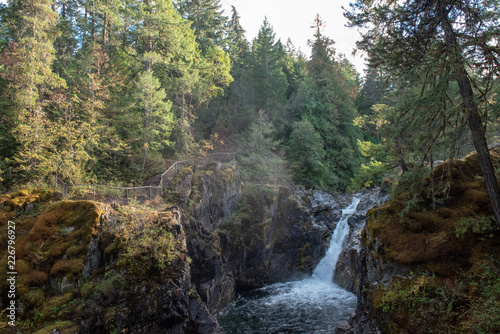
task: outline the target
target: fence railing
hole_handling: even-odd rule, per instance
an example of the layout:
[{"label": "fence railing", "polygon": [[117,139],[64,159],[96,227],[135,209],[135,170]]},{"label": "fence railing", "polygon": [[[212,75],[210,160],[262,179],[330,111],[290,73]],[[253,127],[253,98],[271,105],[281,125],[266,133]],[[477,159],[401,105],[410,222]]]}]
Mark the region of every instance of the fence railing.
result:
[{"label": "fence railing", "polygon": [[173,179],[178,173],[179,171],[188,166],[191,164],[191,160],[181,160],[183,161],[178,161],[173,164],[161,175],[160,186],[161,191],[162,195],[165,188],[169,179]]},{"label": "fence railing", "polygon": [[165,189],[168,185],[168,180],[173,179],[183,168],[194,165],[197,166],[216,161],[226,163],[231,163],[236,164],[235,157],[235,153],[210,153],[200,160],[184,160],[173,163],[161,176],[160,182],[158,186],[121,187],[97,184],[70,184],[65,182],[59,177],[55,175],[53,187],[55,191],[60,193],[63,198],[75,198],[106,202],[114,202],[118,204],[129,204],[132,199],[141,202],[146,200],[150,200],[163,195]]},{"label": "fence railing", "polygon": [[217,153],[207,153],[203,159],[198,159],[186,160],[178,161],[173,164],[161,175],[160,186],[163,195],[163,190],[167,187],[169,179],[173,179],[178,173],[182,169],[189,166],[196,166],[205,165],[211,162],[217,161],[223,163],[231,163],[234,165],[236,165],[235,153],[229,153],[219,152]]},{"label": "fence railing", "polygon": [[154,186],[124,187],[120,187],[97,184],[70,184],[65,182],[56,176],[54,182],[54,186],[55,190],[60,192],[63,198],[76,198],[104,202],[115,202],[118,204],[129,204],[131,200],[134,200],[142,202],[146,200],[151,200],[161,195],[161,188]]}]

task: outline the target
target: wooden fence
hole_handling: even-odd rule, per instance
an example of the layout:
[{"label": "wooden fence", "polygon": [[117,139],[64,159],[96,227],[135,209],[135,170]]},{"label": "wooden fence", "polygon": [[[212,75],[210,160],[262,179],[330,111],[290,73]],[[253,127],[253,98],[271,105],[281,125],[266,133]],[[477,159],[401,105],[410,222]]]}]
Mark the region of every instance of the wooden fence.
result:
[{"label": "wooden fence", "polygon": [[54,189],[61,194],[63,198],[74,198],[105,202],[115,202],[119,204],[129,204],[131,200],[141,201],[150,200],[161,195],[161,188],[158,186],[120,187],[97,184],[70,184],[65,182],[57,176],[54,178]]},{"label": "wooden fence", "polygon": [[209,153],[202,159],[185,160],[174,162],[161,176],[159,186],[120,187],[97,184],[70,184],[65,182],[58,176],[54,176],[53,186],[54,190],[62,195],[63,198],[74,198],[105,202],[114,202],[120,204],[129,204],[131,200],[142,202],[146,200],[150,200],[163,195],[165,189],[168,185],[168,181],[174,178],[178,173],[182,169],[189,166],[199,166],[215,161],[219,162],[236,164],[235,157],[235,153]]},{"label": "wooden fence", "polygon": [[161,175],[160,186],[163,195],[164,190],[168,184],[168,180],[172,179],[177,175],[179,171],[186,167],[191,166],[200,166],[205,165],[211,162],[231,163],[236,166],[235,153],[225,153],[222,152],[218,153],[209,153],[205,155],[204,159],[198,159],[177,161]]}]

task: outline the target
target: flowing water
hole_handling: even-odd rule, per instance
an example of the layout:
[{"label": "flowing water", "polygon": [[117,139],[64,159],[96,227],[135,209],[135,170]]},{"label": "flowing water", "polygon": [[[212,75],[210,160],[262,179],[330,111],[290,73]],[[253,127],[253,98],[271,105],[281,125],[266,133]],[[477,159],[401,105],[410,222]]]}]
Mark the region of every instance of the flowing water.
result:
[{"label": "flowing water", "polygon": [[247,333],[245,334],[309,333],[332,333],[337,323],[348,318],[356,306],[356,296],[332,282],[333,273],[346,236],[349,232],[347,221],[348,217],[356,211],[359,200],[356,196],[350,206],[342,210],[343,215],[333,233],[327,253],[314,270],[312,277],[299,281],[273,284],[240,295],[225,311],[219,322],[227,334]]}]

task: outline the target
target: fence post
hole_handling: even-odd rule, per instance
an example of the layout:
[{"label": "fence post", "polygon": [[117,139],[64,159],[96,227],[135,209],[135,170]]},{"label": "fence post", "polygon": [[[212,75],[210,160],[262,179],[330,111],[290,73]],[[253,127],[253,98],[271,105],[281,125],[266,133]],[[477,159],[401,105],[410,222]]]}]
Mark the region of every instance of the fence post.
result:
[{"label": "fence post", "polygon": [[129,201],[128,188],[126,188],[126,192],[127,206],[129,203]]},{"label": "fence post", "polygon": [[95,203],[96,191],[95,184],[93,184],[93,199]]}]

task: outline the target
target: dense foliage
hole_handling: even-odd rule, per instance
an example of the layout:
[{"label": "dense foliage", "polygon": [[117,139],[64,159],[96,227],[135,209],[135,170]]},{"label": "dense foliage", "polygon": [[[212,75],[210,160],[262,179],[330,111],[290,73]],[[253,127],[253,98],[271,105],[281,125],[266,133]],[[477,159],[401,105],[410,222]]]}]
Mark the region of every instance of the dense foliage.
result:
[{"label": "dense foliage", "polygon": [[165,160],[199,155],[211,150],[238,151],[242,167],[248,180],[291,176],[301,184],[333,190],[345,190],[358,168],[360,156],[357,143],[360,135],[353,123],[357,112],[354,105],[359,79],[351,64],[335,52],[332,41],[322,34],[323,21],[316,17],[314,38],[310,42],[313,54],[309,60],[288,41],[286,45],[276,38],[271,24],[266,18],[256,38],[249,44],[239,21],[239,15],[233,6],[230,17],[225,15],[219,0],[188,1],[114,0],[11,0],[1,8],[0,46],[2,55],[0,62],[1,109],[0,166],[4,189],[19,183],[46,183],[56,174],[69,182],[136,183],[165,169]]},{"label": "dense foliage", "polygon": [[[374,1],[357,0],[346,15],[352,26],[364,28],[363,38],[358,44],[359,48],[367,52],[372,70],[365,93],[369,93],[359,104],[365,108],[371,103],[383,104],[372,109],[379,112],[371,123],[386,134],[387,146],[391,151],[392,160],[405,172],[425,168],[427,161],[432,165],[437,153],[441,158],[456,157],[462,143],[468,140],[477,152],[482,172],[496,219],[500,224],[500,194],[495,170],[488,151],[487,136],[488,113],[494,111],[498,92],[498,74],[500,67],[500,51],[498,42],[500,36],[499,1],[452,0],[398,1]],[[379,78],[385,78],[387,84],[375,84]],[[376,89],[383,89],[387,89],[377,94]],[[464,131],[467,126],[469,133]]]}]

